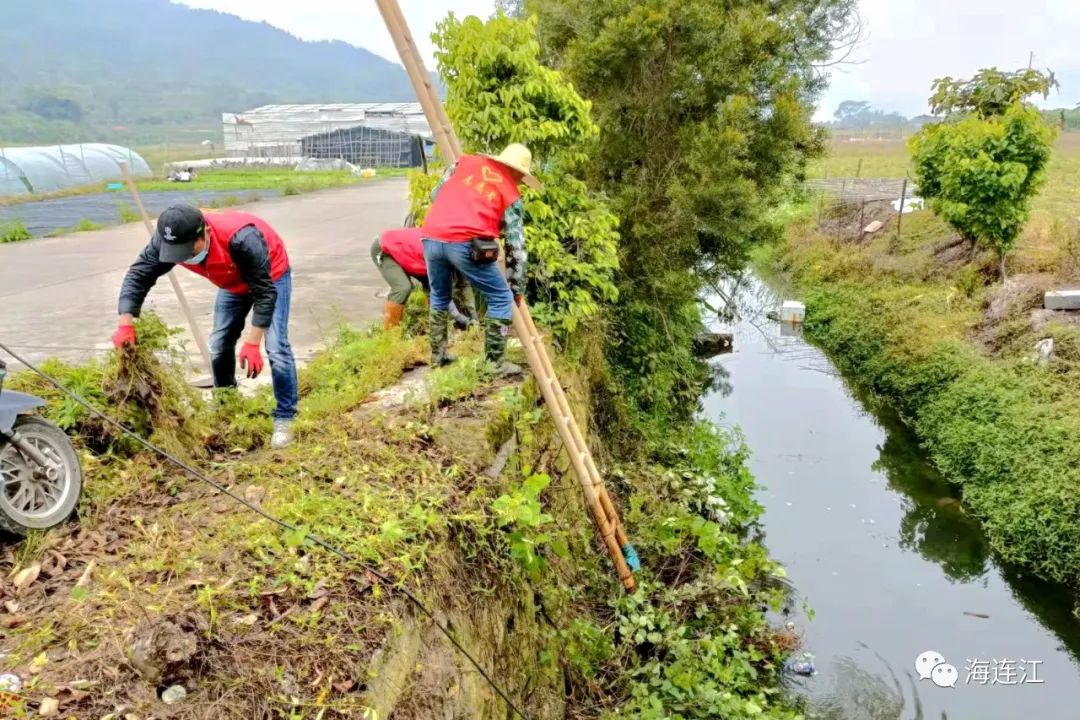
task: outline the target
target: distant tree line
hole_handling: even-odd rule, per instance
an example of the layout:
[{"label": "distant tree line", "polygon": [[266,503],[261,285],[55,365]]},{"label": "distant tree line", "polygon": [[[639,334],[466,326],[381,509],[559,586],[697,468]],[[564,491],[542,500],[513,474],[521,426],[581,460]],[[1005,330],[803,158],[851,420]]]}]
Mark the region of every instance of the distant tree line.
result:
[{"label": "distant tree line", "polygon": [[[915,131],[926,125],[937,122],[941,119],[932,115],[920,115],[909,118],[897,112],[888,112],[873,106],[869,101],[845,100],[837,108],[833,115],[833,120],[826,124],[832,129],[837,130]],[[1080,107],[1073,109],[1051,109],[1041,111],[1047,122],[1065,131],[1080,131]]]}]

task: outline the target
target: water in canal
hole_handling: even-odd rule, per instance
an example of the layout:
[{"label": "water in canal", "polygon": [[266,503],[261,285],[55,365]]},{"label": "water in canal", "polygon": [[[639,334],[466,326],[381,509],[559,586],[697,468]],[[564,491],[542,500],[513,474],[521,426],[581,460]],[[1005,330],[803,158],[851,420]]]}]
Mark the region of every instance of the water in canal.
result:
[{"label": "water in canal", "polygon": [[[723,427],[738,426],[752,452],[751,469],[759,482],[764,540],[772,555],[785,566],[797,597],[792,618],[816,664],[817,676],[792,678],[793,688],[809,696],[809,717],[833,720],[1076,720],[1080,715],[1080,623],[1072,615],[1072,599],[1065,589],[1028,578],[996,562],[978,525],[955,499],[955,494],[928,465],[914,437],[894,414],[869,402],[837,375],[826,357],[794,332],[764,318],[779,303],[767,288],[755,283],[752,290],[740,292],[740,318],[735,327],[735,352],[717,360],[729,386],[705,398],[705,414]],[[916,658],[928,652],[921,675],[916,666]],[[951,676],[947,664],[956,668],[955,687],[948,687]],[[801,609],[804,603],[812,609],[812,619]]]}]

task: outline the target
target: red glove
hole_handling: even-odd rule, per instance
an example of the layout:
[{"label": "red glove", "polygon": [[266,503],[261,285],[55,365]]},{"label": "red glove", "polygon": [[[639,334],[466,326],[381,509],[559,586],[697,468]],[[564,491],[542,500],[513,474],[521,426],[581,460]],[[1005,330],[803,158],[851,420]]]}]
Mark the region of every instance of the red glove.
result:
[{"label": "red glove", "polygon": [[125,346],[135,346],[137,342],[137,337],[135,327],[129,324],[120,324],[112,337],[114,347],[118,349]]},{"label": "red glove", "polygon": [[250,343],[245,342],[239,354],[239,362],[241,369],[246,372],[246,377],[253,379],[260,374],[264,367],[264,363],[259,346],[258,344]]}]

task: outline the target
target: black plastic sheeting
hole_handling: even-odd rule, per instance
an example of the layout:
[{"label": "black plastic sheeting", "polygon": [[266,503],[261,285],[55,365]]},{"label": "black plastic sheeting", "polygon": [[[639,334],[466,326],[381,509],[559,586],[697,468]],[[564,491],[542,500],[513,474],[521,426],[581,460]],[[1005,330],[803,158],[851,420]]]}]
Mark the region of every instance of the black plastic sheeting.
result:
[{"label": "black plastic sheeting", "polygon": [[361,168],[371,167],[416,168],[424,165],[424,152],[421,138],[407,133],[363,126],[312,135],[301,139],[301,150],[304,157],[327,159],[342,159]]},{"label": "black plastic sheeting", "polygon": [[[0,206],[0,226],[13,221],[20,221],[33,236],[38,237],[75,228],[81,220],[87,220],[103,225],[115,225],[121,222],[120,212],[123,207],[138,213],[130,194],[125,190],[22,203],[8,206]],[[202,207],[211,207],[214,202],[232,198],[244,201],[274,197],[279,194],[277,190],[262,189],[249,191],[151,191],[140,193],[150,215],[154,217],[173,204],[186,203]]]}]

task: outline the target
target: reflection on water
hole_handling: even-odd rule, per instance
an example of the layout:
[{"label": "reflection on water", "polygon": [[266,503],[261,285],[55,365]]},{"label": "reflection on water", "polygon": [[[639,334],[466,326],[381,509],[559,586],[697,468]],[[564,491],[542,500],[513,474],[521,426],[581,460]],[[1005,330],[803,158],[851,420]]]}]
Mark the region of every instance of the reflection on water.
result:
[{"label": "reflection on water", "polygon": [[[793,608],[808,602],[815,612],[813,621],[796,610],[792,616],[803,633],[805,649],[816,656],[817,677],[790,679],[791,687],[809,699],[808,717],[824,720],[885,720],[1033,718],[1050,720],[1080,718],[1074,699],[1080,690],[1080,623],[1072,615],[1072,598],[1065,588],[1034,580],[996,562],[978,521],[968,514],[952,489],[928,463],[912,433],[892,411],[844,383],[823,353],[804,341],[799,330],[766,319],[779,302],[766,286],[750,279],[738,291],[735,353],[720,358],[722,388],[704,400],[704,413],[722,425],[739,425],[752,452],[750,469],[765,487],[759,492],[764,540],[773,555],[786,566],[794,589]],[[1041,659],[1044,684],[982,686],[965,682],[967,662],[1005,657]],[[940,653],[960,671],[956,688],[940,688],[914,674],[913,659],[929,649]]]},{"label": "reflection on water", "polygon": [[[895,414],[879,406],[874,409],[874,416],[885,432],[885,441],[879,448],[880,455],[871,468],[886,475],[889,487],[903,494],[905,514],[901,522],[899,540],[901,547],[918,552],[925,558],[939,564],[948,577],[963,582],[975,580],[986,573],[990,555],[989,545],[977,520],[968,515],[952,489],[925,458],[908,429]],[[859,394],[865,405],[870,406],[864,395]]]}]

